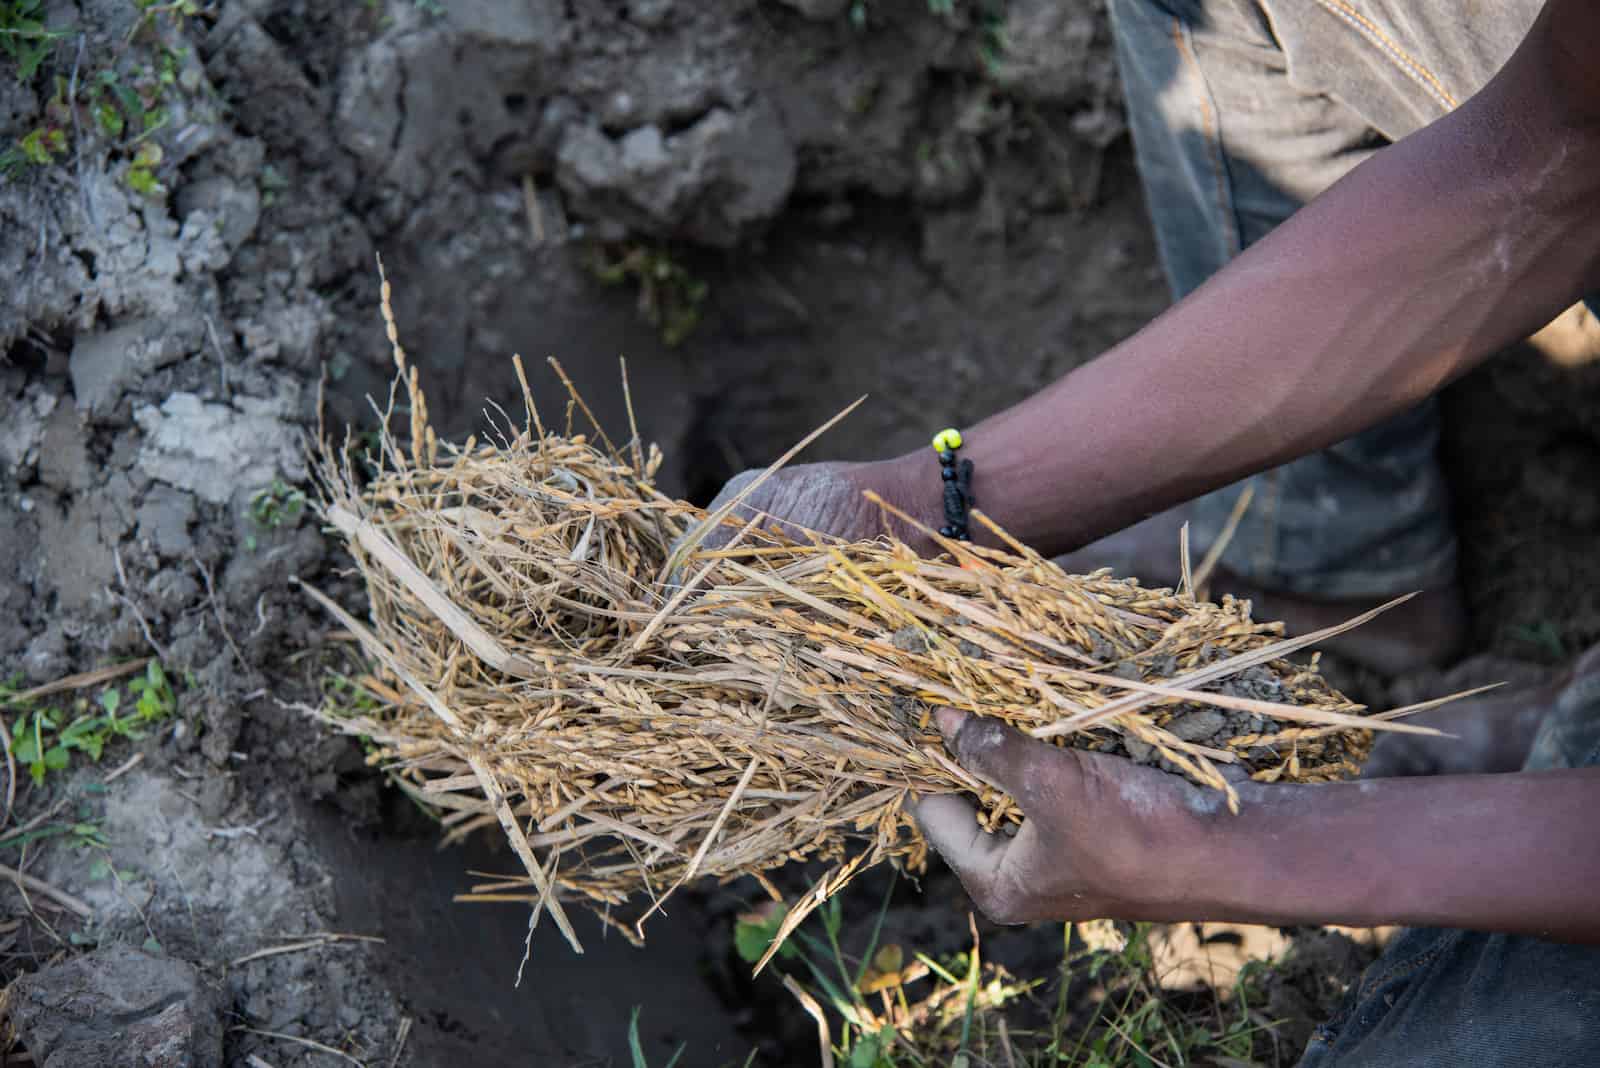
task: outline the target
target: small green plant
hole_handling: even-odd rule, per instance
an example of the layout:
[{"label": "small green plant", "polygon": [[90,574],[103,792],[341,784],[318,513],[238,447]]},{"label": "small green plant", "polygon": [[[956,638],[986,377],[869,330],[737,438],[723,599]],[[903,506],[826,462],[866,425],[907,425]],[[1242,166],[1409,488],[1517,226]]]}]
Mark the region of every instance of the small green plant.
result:
[{"label": "small green plant", "polygon": [[[48,166],[66,157],[70,134],[101,146],[109,160],[125,163],[122,180],[129,189],[143,196],[159,196],[167,191],[156,174],[165,154],[152,137],[171,123],[175,93],[196,91],[200,83],[198,71],[183,69],[188,49],[170,46],[159,32],[133,43],[142,29],[159,25],[162,19],[182,19],[200,12],[196,0],[134,0],[140,14],[125,42],[110,55],[96,57],[79,78],[55,74],[55,91],[45,108],[45,122],[0,152],[0,178],[12,179],[29,166]],[[74,31],[49,31],[38,29],[37,0],[0,0],[0,48],[14,51],[29,41],[31,50],[19,63],[19,73],[32,77],[56,40]]]},{"label": "small green plant", "polygon": [[615,253],[603,248],[594,249],[590,263],[592,274],[605,285],[637,284],[639,313],[659,331],[663,342],[671,348],[681,344],[700,322],[704,303],[709,295],[709,284],[694,275],[663,247],[634,243]]},{"label": "small green plant", "polygon": [[27,83],[33,78],[53,50],[57,41],[71,34],[70,30],[50,29],[44,23],[44,0],[0,0],[0,51],[16,65],[16,78],[19,83]]},{"label": "small green plant", "polygon": [[[291,486],[282,479],[275,479],[270,485],[253,493],[248,502],[248,515],[251,522],[258,530],[267,531],[295,525],[305,513],[308,501],[304,492]],[[246,547],[253,551],[257,545],[255,533],[248,533],[245,540]]]},{"label": "small green plant", "polygon": [[[1277,1024],[1260,1021],[1251,1004],[1262,1003],[1261,980],[1271,966],[1263,961],[1252,961],[1239,971],[1232,1000],[1224,1004],[1219,994],[1176,995],[1160,987],[1150,944],[1151,923],[1134,923],[1122,948],[1092,948],[1075,953],[1071,946],[1073,923],[1064,927],[1062,973],[1053,1029],[1041,1063],[1064,1063],[1091,1068],[1150,1068],[1154,1065],[1211,1063],[1221,1058],[1240,1065],[1256,1064],[1256,1039],[1265,1037]],[[1087,979],[1104,993],[1075,1038],[1067,1033],[1069,994],[1075,975]]]},{"label": "small green plant", "polygon": [[290,188],[290,182],[277,167],[269,162],[262,167],[259,183],[261,195],[261,203],[263,208],[270,207],[276,200],[279,194],[284,192]]},{"label": "small green plant", "polygon": [[0,689],[0,705],[20,705],[21,713],[11,725],[14,759],[24,767],[36,784],[42,785],[50,772],[66,770],[75,751],[98,763],[110,743],[119,738],[140,739],[150,727],[169,718],[176,712],[176,697],[161,664],[152,658],[143,674],[129,681],[125,688],[107,687],[98,697],[98,713],[87,699],[81,698],[64,708],[59,706],[30,707],[32,703],[17,701],[15,683]]},{"label": "small green plant", "polygon": [[[1006,1005],[1026,995],[1037,984],[1017,982],[1000,968],[981,961],[975,939],[972,950],[938,960],[922,952],[909,953],[900,945],[880,941],[893,885],[887,887],[863,952],[856,958],[842,949],[843,907],[839,897],[833,897],[801,924],[775,953],[772,961],[780,972],[784,963],[797,966],[805,981],[786,975],[780,981],[826,1032],[833,1055],[849,1068],[974,1064],[979,1045],[988,1045],[989,1025]],[[739,918],[734,931],[736,952],[748,963],[759,962],[784,924],[785,910],[777,905]]]},{"label": "small green plant", "polygon": [[[650,1068],[644,1053],[638,1029],[640,1006],[635,1006],[632,1011],[628,1029],[628,1041],[632,1068]],[[665,1068],[674,1068],[679,1062],[685,1051],[687,1043],[680,1045],[667,1062]]]}]

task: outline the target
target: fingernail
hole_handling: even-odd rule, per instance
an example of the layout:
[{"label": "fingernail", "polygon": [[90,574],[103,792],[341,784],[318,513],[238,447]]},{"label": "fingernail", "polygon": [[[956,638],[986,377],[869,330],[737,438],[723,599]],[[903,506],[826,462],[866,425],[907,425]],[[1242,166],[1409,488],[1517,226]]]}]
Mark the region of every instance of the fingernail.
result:
[{"label": "fingernail", "polygon": [[966,714],[958,710],[946,706],[935,709],[934,716],[938,727],[942,735],[947,742],[953,742],[966,718]]}]

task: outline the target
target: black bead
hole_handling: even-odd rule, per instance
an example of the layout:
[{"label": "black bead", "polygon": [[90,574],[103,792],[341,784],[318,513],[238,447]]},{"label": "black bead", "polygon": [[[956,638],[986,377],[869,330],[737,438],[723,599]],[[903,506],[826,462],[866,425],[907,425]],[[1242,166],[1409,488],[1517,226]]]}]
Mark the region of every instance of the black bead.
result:
[{"label": "black bead", "polygon": [[957,535],[955,528],[948,525],[940,528],[939,533],[942,536],[948,538],[955,538]]},{"label": "black bead", "polygon": [[956,470],[953,466],[944,466],[941,470],[941,476],[944,481],[954,481],[958,478],[958,474]]}]

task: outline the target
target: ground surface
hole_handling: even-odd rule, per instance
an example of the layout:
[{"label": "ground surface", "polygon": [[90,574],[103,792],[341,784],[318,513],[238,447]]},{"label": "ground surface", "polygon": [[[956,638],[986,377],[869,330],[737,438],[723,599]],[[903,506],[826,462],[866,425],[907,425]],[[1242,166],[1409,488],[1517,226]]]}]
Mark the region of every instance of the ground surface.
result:
[{"label": "ground surface", "polygon": [[[816,447],[817,457],[884,456],[921,442],[933,423],[967,424],[1094,356],[1166,304],[1122,126],[1104,16],[1094,3],[959,4],[941,17],[926,0],[844,3],[629,1],[616,4],[257,0],[149,7],[127,0],[48,0],[42,22],[62,31],[31,78],[0,53],[0,153],[31,145],[0,190],[0,671],[23,688],[135,656],[158,655],[176,685],[176,715],[92,765],[81,751],[37,786],[21,771],[0,836],[0,861],[73,896],[88,912],[0,884],[0,980],[95,946],[130,945],[198,966],[181,978],[221,999],[226,1063],[329,1064],[328,1055],[264,1032],[314,1039],[370,1063],[626,1063],[626,1019],[636,1004],[651,1061],[688,1039],[696,1064],[734,1061],[785,1032],[742,979],[728,939],[738,888],[688,898],[642,953],[599,939],[581,961],[542,931],[521,989],[522,915],[449,903],[469,866],[504,867],[504,858],[445,852],[366,771],[355,743],[325,736],[304,713],[344,654],[290,578],[339,589],[341,559],[294,498],[322,384],[332,425],[370,419],[365,396],[387,389],[390,362],[377,311],[376,253],[395,284],[397,317],[443,423],[464,434],[481,426],[485,398],[513,407],[512,352],[534,364],[536,391],[557,395],[541,358],[558,355],[610,428],[625,426],[615,359],[626,354],[642,435],[666,449],[665,488],[705,500],[735,470],[766,461],[862,392],[873,400]],[[1450,391],[1447,442],[1479,649],[1547,663],[1600,639],[1599,363],[1507,358]],[[964,902],[940,878],[894,899],[905,940],[960,948]],[[330,941],[265,957],[252,954],[328,932],[383,936],[386,942]],[[1011,959],[1039,965],[1052,951],[1022,947]]]}]

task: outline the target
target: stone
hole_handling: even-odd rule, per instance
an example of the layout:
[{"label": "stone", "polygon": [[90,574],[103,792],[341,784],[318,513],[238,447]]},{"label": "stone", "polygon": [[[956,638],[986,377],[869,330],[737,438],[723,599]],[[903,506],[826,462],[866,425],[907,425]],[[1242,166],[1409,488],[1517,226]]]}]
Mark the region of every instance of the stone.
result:
[{"label": "stone", "polygon": [[68,644],[65,636],[58,627],[51,627],[43,632],[30,643],[22,659],[22,669],[28,682],[39,685],[55,681],[70,673],[70,664]]},{"label": "stone", "polygon": [[1226,725],[1226,715],[1219,710],[1207,708],[1188,712],[1176,717],[1166,725],[1166,729],[1176,737],[1187,742],[1200,742],[1210,738]]},{"label": "stone", "polygon": [[4,1014],[36,1064],[56,1068],[221,1068],[223,1031],[220,999],[193,965],[113,944],[15,980],[4,996]]},{"label": "stone", "polygon": [[236,250],[253,234],[259,221],[261,209],[261,198],[258,186],[252,183],[236,181],[222,174],[181,185],[176,197],[177,208],[188,229],[192,217],[199,216],[205,225],[213,225],[228,250]]},{"label": "stone", "polygon": [[1154,755],[1155,751],[1152,745],[1131,735],[1124,735],[1123,744],[1129,756],[1134,762],[1142,764],[1149,763]]},{"label": "stone", "polygon": [[921,629],[914,625],[908,624],[895,631],[891,637],[891,643],[895,648],[904,652],[920,654],[926,652],[929,644]]}]

